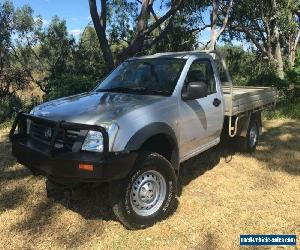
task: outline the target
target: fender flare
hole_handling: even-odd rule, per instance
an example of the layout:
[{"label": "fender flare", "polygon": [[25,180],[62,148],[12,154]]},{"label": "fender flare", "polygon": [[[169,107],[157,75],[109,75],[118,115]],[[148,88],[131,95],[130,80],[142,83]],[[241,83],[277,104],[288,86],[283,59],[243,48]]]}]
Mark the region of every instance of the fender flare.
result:
[{"label": "fender flare", "polygon": [[139,130],[130,138],[125,147],[125,151],[135,151],[139,150],[144,143],[149,139],[154,136],[161,134],[166,135],[173,149],[172,156],[172,162],[173,167],[177,170],[179,169],[179,150],[177,138],[174,131],[168,124],[160,122],[155,122],[147,125]]},{"label": "fender flare", "polygon": [[252,112],[250,113],[246,116],[241,118],[239,122],[238,128],[238,132],[237,135],[242,137],[246,137],[247,135],[248,128],[251,120],[255,120],[257,122],[259,129],[259,133],[261,136],[262,127],[262,123],[261,112],[259,111],[255,111],[257,112]]}]

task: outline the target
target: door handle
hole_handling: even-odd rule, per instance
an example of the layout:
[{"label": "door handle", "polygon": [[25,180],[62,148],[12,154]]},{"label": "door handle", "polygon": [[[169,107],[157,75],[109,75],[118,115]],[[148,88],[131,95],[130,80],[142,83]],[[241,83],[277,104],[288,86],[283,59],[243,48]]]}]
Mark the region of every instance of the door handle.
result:
[{"label": "door handle", "polygon": [[215,98],[213,102],[213,104],[216,108],[217,107],[221,104],[221,100],[217,98]]}]

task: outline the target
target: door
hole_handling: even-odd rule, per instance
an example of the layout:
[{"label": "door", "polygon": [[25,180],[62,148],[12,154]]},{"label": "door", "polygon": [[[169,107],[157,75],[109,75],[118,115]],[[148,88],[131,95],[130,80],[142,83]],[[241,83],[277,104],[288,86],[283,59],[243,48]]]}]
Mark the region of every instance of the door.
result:
[{"label": "door", "polygon": [[211,61],[208,59],[202,59],[200,60],[195,60],[190,67],[185,80],[183,88],[190,82],[206,82],[208,89],[208,94],[206,97],[193,100],[183,101],[183,99],[180,103],[180,152],[181,158],[183,158],[198,151],[215,142],[217,143],[219,139],[223,124],[223,113],[222,96],[220,86],[216,84],[218,80],[215,76]]}]

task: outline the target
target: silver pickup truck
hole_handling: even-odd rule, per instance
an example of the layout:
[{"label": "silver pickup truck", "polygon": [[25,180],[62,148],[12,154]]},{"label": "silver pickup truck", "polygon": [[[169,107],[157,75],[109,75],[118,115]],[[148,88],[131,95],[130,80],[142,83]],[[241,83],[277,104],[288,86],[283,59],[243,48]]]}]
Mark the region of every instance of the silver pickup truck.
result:
[{"label": "silver pickup truck", "polygon": [[[78,183],[96,183],[103,182],[110,183],[110,198],[115,216],[127,227],[133,229],[145,228],[166,217],[173,210],[176,199],[177,183],[181,163],[190,158],[220,143],[221,132],[235,138],[245,151],[251,152],[255,150],[262,125],[260,110],[275,105],[276,90],[272,88],[256,87],[234,87],[223,57],[217,51],[165,53],[128,59],[119,66],[90,92],[46,102],[34,108],[29,114],[19,113],[11,129],[12,152],[19,162],[26,166],[36,174],[41,174],[47,177],[47,189],[49,194],[53,185],[62,185],[69,188]],[[227,82],[221,83],[215,58],[217,57],[227,77]]]}]

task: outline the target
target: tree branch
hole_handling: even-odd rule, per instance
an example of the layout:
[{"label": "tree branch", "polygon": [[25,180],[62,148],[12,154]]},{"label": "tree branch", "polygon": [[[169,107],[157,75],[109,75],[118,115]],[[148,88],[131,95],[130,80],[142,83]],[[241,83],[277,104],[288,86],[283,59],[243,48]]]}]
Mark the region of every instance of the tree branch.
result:
[{"label": "tree branch", "polygon": [[[125,58],[129,56],[135,55],[140,52],[143,48],[146,36],[147,37],[148,36],[157,28],[168,19],[173,16],[174,16],[177,11],[181,6],[183,2],[183,0],[173,0],[172,5],[169,11],[167,11],[165,15],[160,18],[148,27],[147,28],[146,21],[144,19],[146,14],[150,14],[150,8],[153,3],[153,0],[143,0],[140,14],[138,18],[137,29],[135,36],[132,40],[131,44],[121,53],[121,58]],[[162,31],[161,33],[166,33]]]},{"label": "tree branch", "polygon": [[222,27],[221,28],[217,35],[217,39],[220,36],[225,29],[227,25],[231,9],[232,9],[233,4],[233,0],[230,0],[230,1],[227,7],[225,17],[223,21]]},{"label": "tree branch", "polygon": [[249,29],[245,27],[237,26],[231,26],[230,28],[235,31],[244,33],[251,40],[258,50],[260,50],[262,53],[267,54],[267,52],[265,48],[261,45],[255,36],[256,35],[253,35]]},{"label": "tree branch", "polygon": [[176,13],[180,8],[182,6],[183,0],[174,0],[170,10],[163,16],[160,18],[143,32],[141,35],[143,36],[147,36],[148,35],[159,26],[164,22],[170,17]]},{"label": "tree branch", "polygon": [[202,44],[204,49],[207,49],[209,44],[210,44],[210,39],[209,41],[204,44],[205,43],[200,42],[198,43]]},{"label": "tree branch", "polygon": [[[159,18],[157,16],[153,8],[153,5],[150,6],[150,11],[156,22],[157,21],[158,21]],[[161,27],[159,25],[158,27],[160,34],[162,31]]]},{"label": "tree branch", "polygon": [[200,33],[204,30],[212,26],[208,24],[206,25],[202,26],[204,27],[199,28],[195,28],[189,31],[189,32],[193,33],[194,32],[199,32]]},{"label": "tree branch", "polygon": [[174,16],[172,16],[169,22],[163,31],[151,42],[149,42],[151,43],[147,45],[147,48],[150,48],[164,38],[170,30],[172,28]]},{"label": "tree branch", "polygon": [[106,29],[107,21],[107,11],[106,4],[106,0],[101,0],[101,22],[103,29],[107,30]]}]

